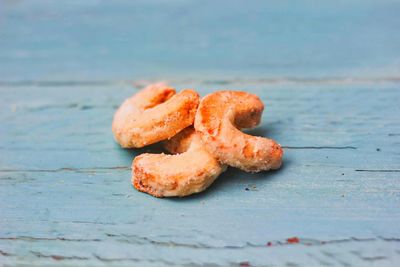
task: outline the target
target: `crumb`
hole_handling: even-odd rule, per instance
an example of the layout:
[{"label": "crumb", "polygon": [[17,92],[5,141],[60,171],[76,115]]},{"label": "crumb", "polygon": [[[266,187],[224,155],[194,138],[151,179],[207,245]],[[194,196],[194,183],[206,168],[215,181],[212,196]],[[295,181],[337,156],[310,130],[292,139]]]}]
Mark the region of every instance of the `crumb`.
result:
[{"label": "crumb", "polygon": [[287,243],[291,244],[295,244],[300,242],[299,238],[297,237],[291,237],[293,238],[288,238],[287,241]]}]

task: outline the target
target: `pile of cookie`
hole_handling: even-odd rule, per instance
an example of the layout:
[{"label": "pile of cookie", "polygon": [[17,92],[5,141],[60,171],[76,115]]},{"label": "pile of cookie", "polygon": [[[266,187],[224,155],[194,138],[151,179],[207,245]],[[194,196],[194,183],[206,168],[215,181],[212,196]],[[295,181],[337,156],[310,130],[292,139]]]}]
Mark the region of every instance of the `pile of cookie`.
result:
[{"label": "pile of cookie", "polygon": [[239,130],[243,128],[252,128],[259,124],[264,106],[258,96],[246,92],[226,90],[214,92],[200,99],[199,94],[195,90],[185,89],[178,93],[172,88],[162,83],[150,85],[124,101],[115,113],[112,125],[112,129],[116,141],[124,148],[139,148],[162,141],[163,146],[169,154],[155,154],[145,153],[138,156],[132,162],[132,183],[137,190],[159,197],[185,196],[203,191],[229,166],[235,167],[248,172],[257,172],[280,168],[282,161],[283,151],[280,145],[273,140],[262,137],[251,136]]}]

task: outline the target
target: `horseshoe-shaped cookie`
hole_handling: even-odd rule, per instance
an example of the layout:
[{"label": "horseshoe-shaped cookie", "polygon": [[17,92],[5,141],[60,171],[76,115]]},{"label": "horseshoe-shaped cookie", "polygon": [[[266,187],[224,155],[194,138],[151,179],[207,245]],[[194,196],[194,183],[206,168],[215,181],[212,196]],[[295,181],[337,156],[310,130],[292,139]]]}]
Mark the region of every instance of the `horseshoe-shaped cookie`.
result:
[{"label": "horseshoe-shaped cookie", "polygon": [[251,128],[259,124],[264,107],[263,103],[256,95],[245,92],[237,91],[219,91],[205,96],[201,101],[197,111],[194,126],[196,130],[200,135],[206,149],[222,163],[251,172],[256,172],[273,169],[277,169],[281,166],[283,151],[280,145],[273,140],[267,138],[252,136],[244,133],[239,130],[241,128]]},{"label": "horseshoe-shaped cookie", "polygon": [[142,154],[136,157],[132,164],[132,183],[137,190],[150,194],[157,197],[170,197],[177,196],[181,197],[200,192],[206,189],[227,167],[218,162],[204,147],[199,135],[194,131],[193,127],[188,127],[170,140],[164,142],[164,147],[169,151],[173,153],[181,153],[176,155],[158,154]]},{"label": "horseshoe-shaped cookie", "polygon": [[124,101],[115,114],[112,125],[112,129],[115,139],[122,147],[129,148],[138,148],[158,142],[172,137],[185,128],[193,124],[194,118],[199,101],[199,94],[193,90],[187,89],[175,95],[175,89],[162,84],[155,84],[147,87],[128,99]]}]

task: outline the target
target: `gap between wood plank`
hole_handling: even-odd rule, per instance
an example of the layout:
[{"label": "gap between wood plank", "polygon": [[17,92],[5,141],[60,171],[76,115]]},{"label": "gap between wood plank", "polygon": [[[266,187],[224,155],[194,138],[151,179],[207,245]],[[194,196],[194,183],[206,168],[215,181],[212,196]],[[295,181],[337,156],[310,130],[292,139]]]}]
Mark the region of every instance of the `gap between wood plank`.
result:
[{"label": "gap between wood plank", "polygon": [[[345,85],[347,84],[370,83],[374,84],[377,83],[400,83],[400,76],[384,76],[380,77],[335,77],[313,78],[289,77],[268,78],[252,79],[242,79],[238,78],[217,80],[215,79],[206,79],[202,80],[198,79],[183,79],[179,80],[175,79],[168,80],[168,82],[175,83],[194,83],[210,85],[250,84],[341,84]],[[39,80],[26,80],[14,81],[0,80],[0,87],[13,87],[36,86],[47,87],[96,86],[102,86],[122,84],[127,84],[137,86],[143,86],[149,83],[159,81],[156,79],[145,79],[143,80],[64,80],[57,80],[53,81]]]}]

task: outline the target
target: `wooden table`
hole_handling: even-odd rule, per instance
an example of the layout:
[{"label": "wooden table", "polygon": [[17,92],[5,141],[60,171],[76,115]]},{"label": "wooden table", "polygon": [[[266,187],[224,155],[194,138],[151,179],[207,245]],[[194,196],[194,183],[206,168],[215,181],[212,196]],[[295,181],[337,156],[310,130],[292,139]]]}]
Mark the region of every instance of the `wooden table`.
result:
[{"label": "wooden table", "polygon": [[[287,2],[283,1],[134,1],[102,2],[94,1],[0,1],[0,265],[11,266],[342,266],[400,266],[400,33],[400,5],[394,1]],[[113,113],[121,101],[149,82],[165,80],[177,88],[196,88],[202,95],[224,88],[243,90],[258,94],[266,105],[262,125],[248,132],[275,138],[285,147],[284,165],[280,171],[250,174],[230,168],[204,193],[181,199],[158,199],[136,191],[130,184],[130,166],[133,157],[145,151],[156,151],[157,146],[134,151],[121,149],[113,140],[110,127]]]}]

